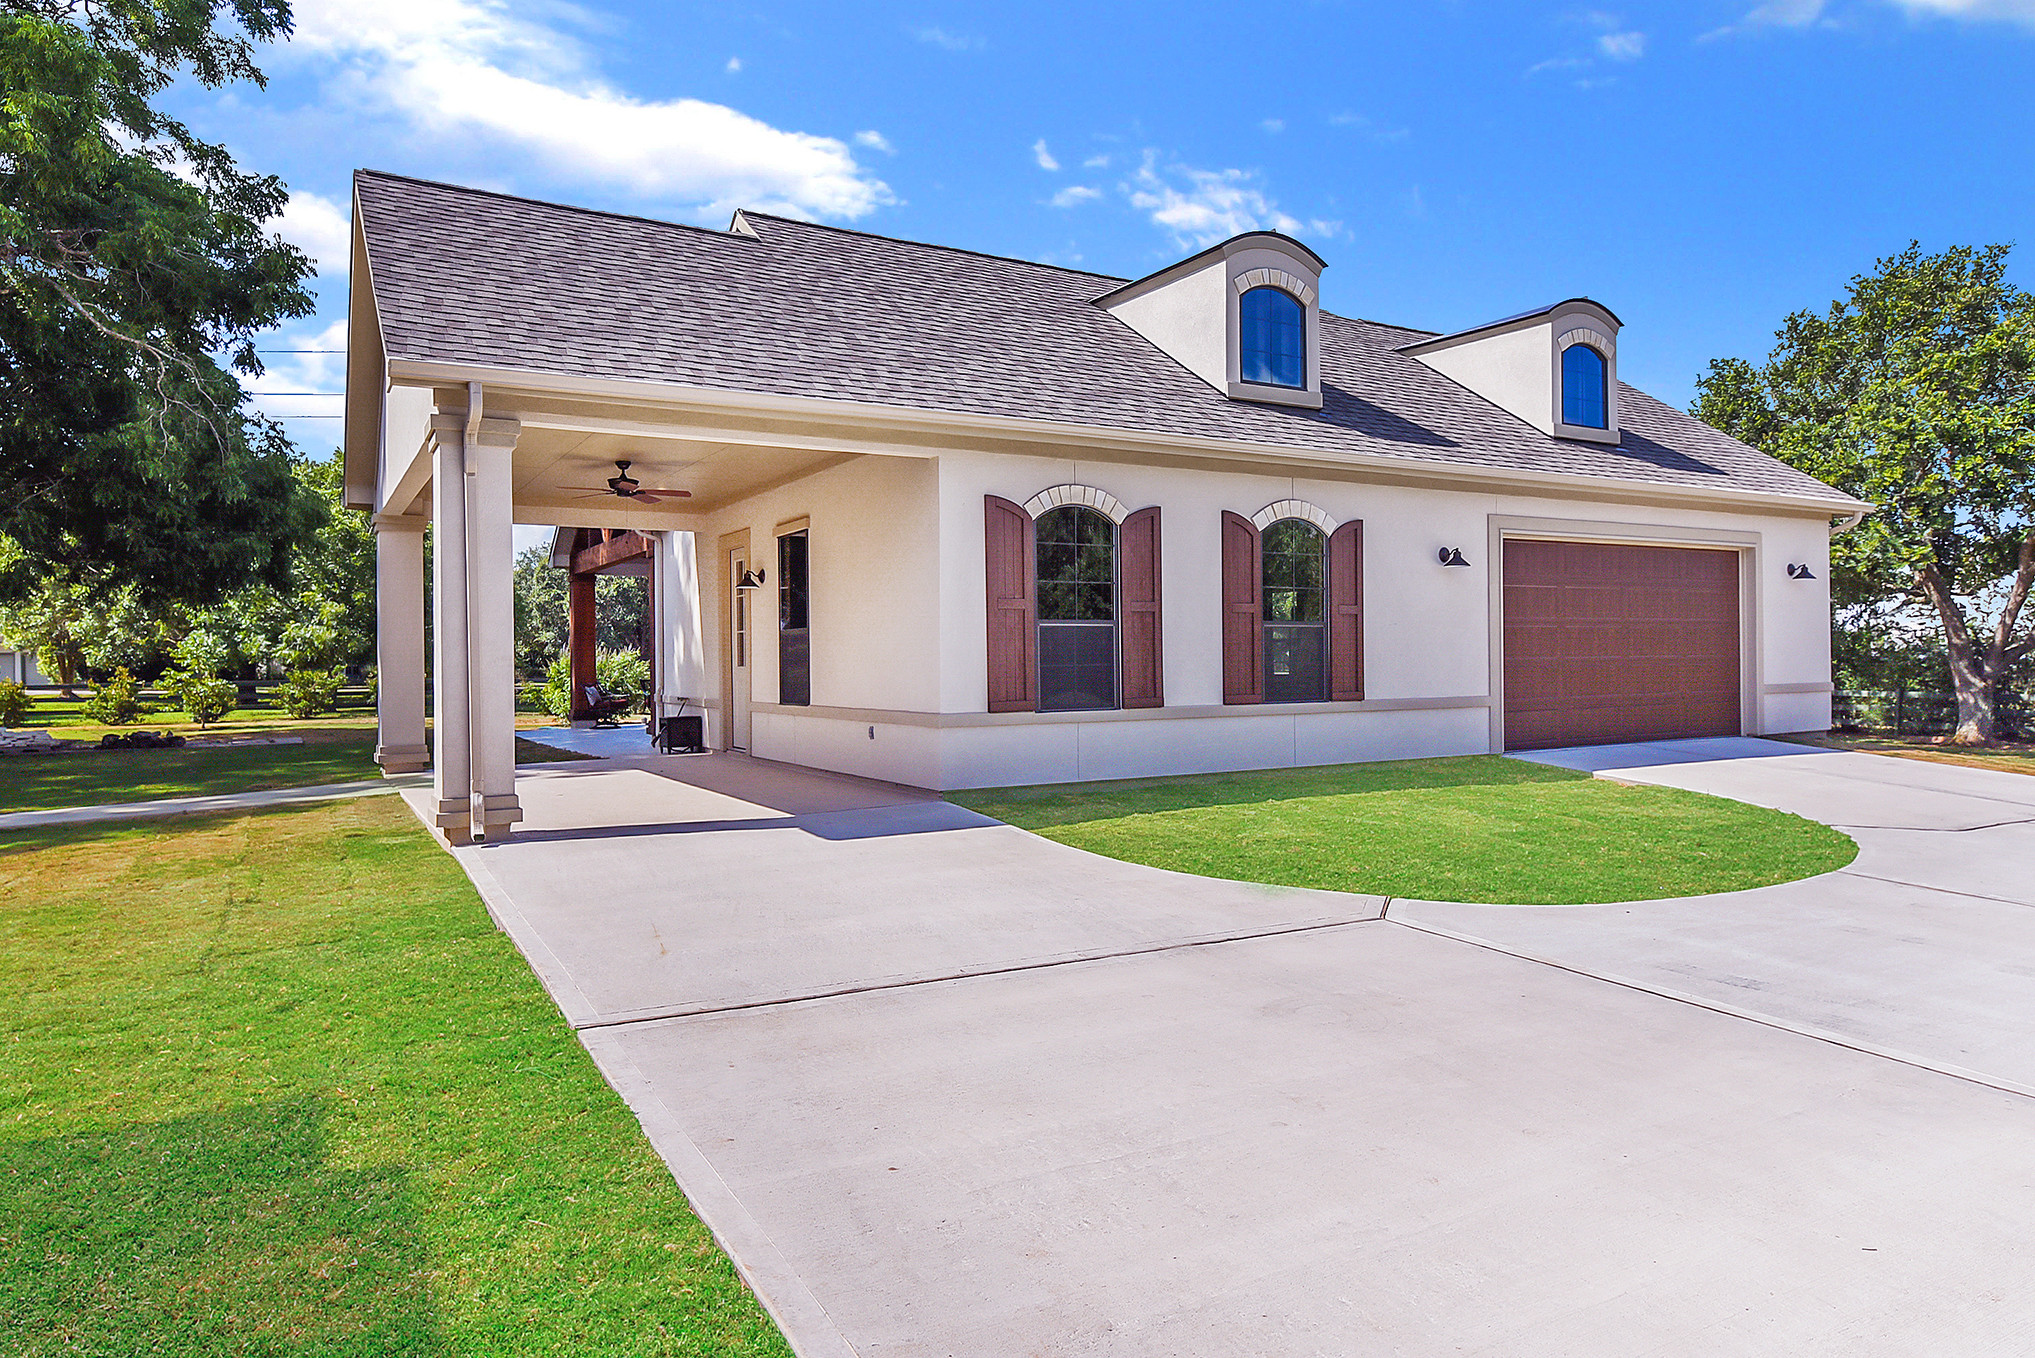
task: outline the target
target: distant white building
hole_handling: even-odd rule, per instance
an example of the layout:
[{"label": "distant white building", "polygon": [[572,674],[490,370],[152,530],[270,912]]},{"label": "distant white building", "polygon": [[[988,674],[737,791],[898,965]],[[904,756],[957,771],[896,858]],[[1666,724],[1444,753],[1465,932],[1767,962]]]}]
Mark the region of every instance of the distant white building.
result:
[{"label": "distant white building", "polygon": [[0,680],[12,681],[31,687],[50,686],[52,682],[37,668],[34,650],[16,647],[4,638],[0,638]]}]

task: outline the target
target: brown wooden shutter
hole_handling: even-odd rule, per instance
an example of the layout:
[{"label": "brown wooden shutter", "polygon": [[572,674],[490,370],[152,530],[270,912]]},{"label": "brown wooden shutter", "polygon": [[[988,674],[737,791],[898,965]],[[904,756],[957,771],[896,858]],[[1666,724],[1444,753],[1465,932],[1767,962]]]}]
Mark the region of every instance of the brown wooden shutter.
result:
[{"label": "brown wooden shutter", "polygon": [[1350,521],[1339,526],[1330,536],[1328,548],[1329,578],[1328,582],[1330,693],[1331,701],[1358,701],[1364,697],[1362,521]]},{"label": "brown wooden shutter", "polygon": [[1259,530],[1248,520],[1227,510],[1222,516],[1222,619],[1224,703],[1229,704],[1261,703],[1264,699],[1264,671],[1262,611],[1262,561]]},{"label": "brown wooden shutter", "polygon": [[1118,530],[1121,615],[1119,622],[1123,708],[1151,708],[1164,706],[1162,672],[1160,509],[1154,505],[1129,515]]},{"label": "brown wooden shutter", "polygon": [[987,626],[987,710],[991,712],[1034,711],[1037,706],[1036,645],[1036,555],[1032,517],[1018,504],[993,495],[985,497]]}]

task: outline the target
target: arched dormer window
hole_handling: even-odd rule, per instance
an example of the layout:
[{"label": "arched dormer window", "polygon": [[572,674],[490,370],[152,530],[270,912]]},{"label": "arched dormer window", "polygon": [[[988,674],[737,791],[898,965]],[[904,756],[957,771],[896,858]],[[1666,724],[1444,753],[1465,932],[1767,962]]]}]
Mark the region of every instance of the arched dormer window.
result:
[{"label": "arched dormer window", "polygon": [[1307,384],[1306,343],[1306,314],[1304,305],[1291,294],[1277,287],[1260,286],[1243,293],[1239,301],[1239,345],[1240,377],[1243,382],[1303,389]]},{"label": "arched dormer window", "polygon": [[1607,364],[1603,354],[1589,344],[1577,343],[1564,348],[1561,357],[1562,389],[1562,423],[1584,428],[1605,429],[1608,424]]},{"label": "arched dormer window", "polygon": [[1062,504],[1036,518],[1037,643],[1038,711],[1109,710],[1118,706],[1117,659],[1117,571],[1116,526],[1108,516],[1083,504]]}]

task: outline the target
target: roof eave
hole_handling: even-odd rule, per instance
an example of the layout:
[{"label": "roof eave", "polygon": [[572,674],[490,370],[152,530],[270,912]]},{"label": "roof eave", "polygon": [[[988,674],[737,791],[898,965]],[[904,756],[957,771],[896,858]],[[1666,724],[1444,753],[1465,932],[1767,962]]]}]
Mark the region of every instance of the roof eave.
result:
[{"label": "roof eave", "polygon": [[[390,382],[429,385],[480,381],[543,393],[611,401],[634,401],[725,415],[761,413],[867,425],[901,434],[990,436],[1029,442],[1068,443],[1159,455],[1196,455],[1238,460],[1266,458],[1435,479],[1542,490],[1587,487],[1656,497],[1666,494],[1732,506],[1758,505],[1804,512],[1847,514],[1873,507],[1849,496],[1800,496],[1768,491],[1454,463],[1400,455],[1369,454],[1004,416],[993,416],[814,397],[799,397],[632,379],[590,378],[506,367],[391,357],[387,364]],[[909,451],[924,456],[924,447],[914,445]]]}]

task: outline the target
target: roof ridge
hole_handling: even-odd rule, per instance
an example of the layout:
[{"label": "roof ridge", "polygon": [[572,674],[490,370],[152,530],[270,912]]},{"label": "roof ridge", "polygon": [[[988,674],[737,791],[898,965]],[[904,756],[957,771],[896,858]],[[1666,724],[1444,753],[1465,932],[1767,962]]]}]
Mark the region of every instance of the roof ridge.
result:
[{"label": "roof ridge", "polygon": [[555,209],[584,216],[595,216],[674,229],[737,242],[754,240],[731,231],[661,218],[589,207],[381,170],[355,168],[354,179],[369,178],[392,181],[445,190],[455,193]]},{"label": "roof ridge", "polygon": [[1013,256],[963,247],[896,236],[744,208],[738,210],[744,216],[869,239],[991,260],[1114,282],[1126,281],[1123,277]]}]

